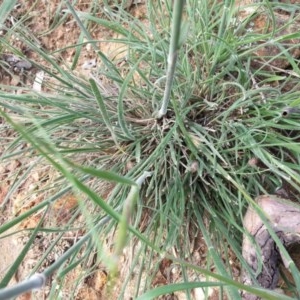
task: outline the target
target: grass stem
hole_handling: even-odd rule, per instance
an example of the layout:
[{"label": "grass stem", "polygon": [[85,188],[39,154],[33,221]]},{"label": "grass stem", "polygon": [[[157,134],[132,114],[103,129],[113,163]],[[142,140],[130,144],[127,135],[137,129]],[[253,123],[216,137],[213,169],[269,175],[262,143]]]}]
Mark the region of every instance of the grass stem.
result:
[{"label": "grass stem", "polygon": [[157,119],[162,118],[166,114],[168,105],[170,100],[171,92],[172,87],[175,73],[176,61],[177,63],[178,50],[180,46],[179,42],[180,40],[180,32],[182,17],[183,9],[185,1],[183,0],[174,0],[173,10],[174,12],[172,18],[172,22],[171,37],[169,50],[168,61],[167,60],[168,65],[166,83],[162,105],[160,109],[157,114]]}]

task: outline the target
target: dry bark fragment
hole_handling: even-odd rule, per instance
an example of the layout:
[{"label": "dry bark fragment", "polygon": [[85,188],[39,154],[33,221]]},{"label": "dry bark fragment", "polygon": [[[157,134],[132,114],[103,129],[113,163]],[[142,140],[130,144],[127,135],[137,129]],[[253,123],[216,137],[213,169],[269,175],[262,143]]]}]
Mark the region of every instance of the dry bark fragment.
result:
[{"label": "dry bark fragment", "polygon": [[[270,289],[275,289],[278,283],[279,277],[279,270],[278,266],[280,258],[288,269],[288,265],[280,254],[279,250],[266,227],[255,209],[249,207],[244,218],[244,226],[253,238],[255,242],[247,235],[244,236],[242,253],[249,266],[257,275],[256,280],[262,287]],[[256,199],[257,203],[265,214],[272,228],[280,239],[285,247],[300,242],[300,206],[290,201],[273,195],[261,196]],[[245,269],[242,273],[242,280],[244,284],[251,285],[255,283]],[[246,293],[242,293],[243,299],[252,300],[260,299],[259,297]],[[259,269],[260,264],[261,268]]]}]

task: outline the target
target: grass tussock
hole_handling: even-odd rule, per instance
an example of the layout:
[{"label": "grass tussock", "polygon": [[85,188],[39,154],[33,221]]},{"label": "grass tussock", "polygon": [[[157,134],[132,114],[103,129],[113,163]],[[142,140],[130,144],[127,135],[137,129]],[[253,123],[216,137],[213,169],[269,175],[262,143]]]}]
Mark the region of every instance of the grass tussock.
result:
[{"label": "grass tussock", "polygon": [[[32,62],[36,68],[45,72],[42,92],[33,91],[27,84],[11,87],[2,85],[0,95],[1,115],[2,163],[25,159],[23,164],[5,181],[10,183],[8,192],[12,200],[17,195],[33,170],[37,172],[50,164],[56,171],[45,179],[31,195],[40,195],[41,201],[29,209],[5,221],[0,228],[3,234],[36,213],[40,214],[39,222],[27,231],[29,239],[14,265],[7,271],[0,286],[6,286],[39,235],[53,234],[50,249],[54,249],[68,232],[79,236],[55,262],[43,268],[47,255],[42,256],[31,273],[40,272],[63,283],[54,282],[49,291],[52,300],[57,298],[69,273],[79,267],[88,269],[77,277],[73,291],[98,264],[112,271],[126,245],[131,245],[135,256],[125,259],[125,271],[119,266],[122,282],[111,281],[118,287],[117,298],[122,299],[134,280],[132,296],[147,299],[183,289],[190,298],[192,287],[223,286],[220,290],[231,299],[238,299],[241,286],[232,270],[246,267],[241,254],[241,243],[244,232],[242,221],[246,207],[259,195],[273,193],[283,188],[291,199],[299,196],[299,116],[298,109],[300,96],[298,59],[291,56],[291,51],[296,46],[287,42],[292,38],[290,34],[276,36],[282,29],[274,26],[269,32],[259,33],[248,30],[247,24],[262,10],[273,18],[274,3],[253,4],[254,13],[242,20],[237,17],[240,8],[231,1],[186,1],[182,17],[178,14],[173,18],[171,1],[146,1],[144,20],[137,19],[119,4],[91,2],[89,12],[83,12],[66,1],[59,8],[65,19],[74,21],[80,29],[78,44],[73,45],[75,53],[73,64],[58,63],[52,56],[66,49],[60,49],[53,53],[37,46],[30,35],[22,35],[26,27],[26,21],[17,23],[1,38],[2,50],[17,54],[18,50],[8,44],[13,33],[36,55]],[[71,192],[76,196],[77,205],[72,216],[64,225],[48,227],[47,214],[61,197]],[[156,290],[151,290],[162,261],[167,258],[179,267],[181,276],[179,281]],[[257,51],[271,43],[280,45],[281,52],[277,54],[291,63],[289,71],[272,68],[275,57],[264,57],[262,65],[257,68]],[[98,62],[96,68],[87,77],[79,76],[75,61],[88,43],[93,47]],[[172,82],[166,72],[171,61],[168,57],[172,22],[181,22],[180,31],[173,41],[177,59]],[[94,39],[90,30],[99,27],[111,32],[112,39],[100,41]],[[101,50],[101,44],[119,43],[114,60]],[[205,262],[195,261],[197,236],[205,248]],[[274,293],[249,287],[248,291],[274,299],[284,299]],[[166,111],[157,119],[166,88],[169,99]],[[203,282],[203,276],[214,277],[217,282]],[[140,185],[135,182],[144,174],[150,172]],[[2,210],[7,209],[8,200],[2,203]],[[118,239],[114,240],[113,235],[118,227]],[[296,16],[291,14],[290,24]],[[28,193],[27,204],[32,201]],[[293,38],[299,38],[298,33],[294,33]]]}]

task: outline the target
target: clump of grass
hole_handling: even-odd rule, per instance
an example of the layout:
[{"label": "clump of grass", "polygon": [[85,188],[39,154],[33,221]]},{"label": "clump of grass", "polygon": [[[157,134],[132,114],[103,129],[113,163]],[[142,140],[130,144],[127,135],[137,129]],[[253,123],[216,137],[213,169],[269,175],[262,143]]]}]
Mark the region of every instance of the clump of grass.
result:
[{"label": "clump of grass", "polygon": [[[242,30],[242,24],[235,20],[236,8],[231,1],[188,1],[184,7],[184,18],[188,25],[184,43],[177,50],[177,63],[173,82],[165,78],[173,7],[160,1],[148,1],[147,8],[149,27],[133,17],[121,7],[105,10],[101,17],[81,12],[66,2],[64,13],[76,20],[85,39],[92,44],[101,63],[90,80],[80,78],[70,69],[66,71],[52,59],[50,54],[36,47],[27,39],[23,40],[53,68],[41,67],[57,84],[48,86],[48,92],[19,94],[1,92],[2,118],[21,135],[9,144],[1,159],[5,161],[30,153],[32,159],[48,161],[60,173],[55,186],[39,205],[2,225],[0,231],[5,232],[38,210],[44,211],[72,187],[79,200],[79,206],[85,218],[85,234],[58,262],[44,272],[62,279],[79,264],[85,264],[97,250],[96,259],[98,263],[110,260],[111,256],[104,249],[103,241],[110,238],[121,219],[120,213],[128,198],[129,187],[144,171],[153,173],[140,188],[138,203],[126,219],[127,239],[133,243],[135,255],[128,265],[126,274],[121,273],[123,283],[118,283],[117,298],[122,299],[133,275],[138,274],[132,296],[144,294],[141,299],[174,292],[179,289],[186,291],[189,298],[191,288],[219,285],[230,299],[239,299],[239,288],[272,299],[283,299],[284,296],[251,287],[245,287],[233,280],[231,258],[240,267],[247,268],[241,254],[242,222],[245,209],[257,195],[275,192],[276,188],[287,185],[291,194],[299,195],[299,168],[298,117],[281,116],[286,107],[299,106],[299,85],[293,76],[252,68],[253,52],[264,44],[253,46],[261,36]],[[121,38],[111,40],[126,46],[126,60],[122,67],[107,58],[92,39],[87,28],[95,25],[104,27],[119,34]],[[149,292],[163,257],[180,266],[182,274],[182,285],[171,285]],[[195,236],[201,236],[207,249],[205,263],[191,263],[195,252],[193,244]],[[31,245],[37,232],[45,230],[41,225],[29,231],[31,239],[17,263],[10,269],[1,286],[6,286]],[[158,120],[152,114],[160,109],[164,92],[168,88],[172,90],[167,112],[161,114]],[[113,188],[106,200],[100,197],[99,183],[106,180],[114,180]],[[202,284],[200,274],[216,278],[219,282]],[[53,284],[50,294],[54,300],[62,288]],[[64,227],[62,231],[76,230],[76,223],[75,219]],[[282,89],[290,83],[297,85],[287,91]],[[20,152],[19,147],[25,141],[30,144]],[[299,72],[297,64],[293,64],[293,72]],[[272,37],[271,33],[263,36],[266,41]],[[93,2],[93,9],[100,9],[97,3]],[[173,5],[183,5],[182,1],[175,1]],[[10,188],[17,192],[17,183]],[[43,272],[43,267],[32,271]],[[147,278],[142,276],[147,268]],[[60,240],[63,236],[57,231]]]}]

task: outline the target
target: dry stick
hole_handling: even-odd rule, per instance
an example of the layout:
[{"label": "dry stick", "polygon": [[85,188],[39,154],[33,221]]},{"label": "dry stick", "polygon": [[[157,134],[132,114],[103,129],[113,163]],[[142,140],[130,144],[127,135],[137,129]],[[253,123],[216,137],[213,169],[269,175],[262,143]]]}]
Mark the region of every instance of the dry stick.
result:
[{"label": "dry stick", "polygon": [[[244,218],[244,227],[254,239],[260,251],[259,254],[252,240],[248,235],[244,235],[242,252],[245,259],[250,267],[257,275],[256,280],[263,288],[275,289],[278,283],[279,277],[279,272],[278,265],[280,257],[287,269],[293,262],[288,262],[278,248],[275,242],[271,236],[267,227],[255,209],[249,207]],[[256,199],[258,205],[267,217],[270,225],[285,247],[300,242],[300,206],[288,200],[272,196],[261,196]],[[251,285],[255,283],[245,269],[242,273],[242,280],[244,284]],[[261,299],[255,295],[242,292],[243,299],[250,300]],[[258,259],[258,254],[262,258]]]}]

